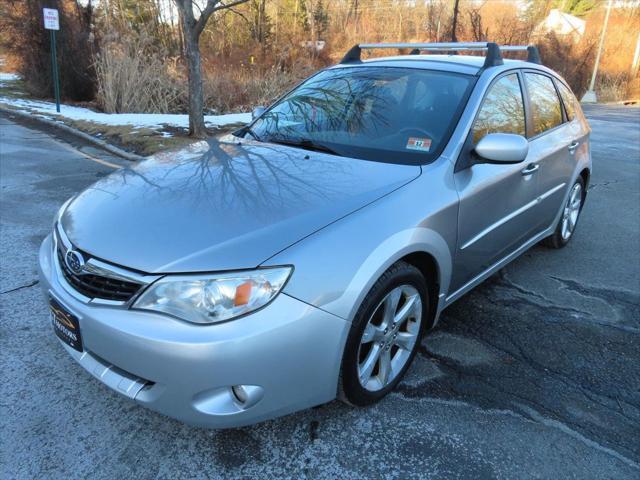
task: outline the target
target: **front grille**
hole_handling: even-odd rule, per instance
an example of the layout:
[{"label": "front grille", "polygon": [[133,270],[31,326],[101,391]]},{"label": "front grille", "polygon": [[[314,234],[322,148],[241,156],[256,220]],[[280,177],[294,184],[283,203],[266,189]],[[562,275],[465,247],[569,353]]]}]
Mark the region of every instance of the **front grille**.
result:
[{"label": "front grille", "polygon": [[96,298],[115,301],[127,302],[138,292],[142,285],[139,283],[93,274],[82,274],[78,275],[69,269],[64,259],[64,254],[61,247],[57,247],[57,253],[58,263],[65,279],[74,289],[83,295],[92,299]]}]

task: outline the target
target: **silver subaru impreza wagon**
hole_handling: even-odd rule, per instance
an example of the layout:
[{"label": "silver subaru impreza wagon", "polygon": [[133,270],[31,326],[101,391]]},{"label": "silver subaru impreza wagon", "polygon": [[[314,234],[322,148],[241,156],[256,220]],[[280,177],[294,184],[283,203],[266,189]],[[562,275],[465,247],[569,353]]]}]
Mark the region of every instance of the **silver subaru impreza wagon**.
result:
[{"label": "silver subaru impreza wagon", "polygon": [[[66,202],[55,217],[52,234],[43,241],[39,257],[40,276],[60,345],[86,370],[112,389],[142,405],[190,424],[221,428],[246,425],[338,399],[360,407],[380,400],[401,381],[428,329],[435,325],[442,310],[539,241],[560,249],[572,239],[585,200],[590,174],[589,126],[571,90],[558,74],[541,65],[536,47],[500,47],[493,43],[455,43],[451,44],[370,44],[354,46],[339,64],[315,74],[268,107],[256,109],[252,123],[221,139],[197,143],[182,151],[157,155],[130,168],[120,169]],[[362,51],[375,48],[407,49],[411,54],[361,60]],[[503,59],[503,51],[528,50],[527,61]],[[451,54],[461,50],[487,52],[482,56]]]}]

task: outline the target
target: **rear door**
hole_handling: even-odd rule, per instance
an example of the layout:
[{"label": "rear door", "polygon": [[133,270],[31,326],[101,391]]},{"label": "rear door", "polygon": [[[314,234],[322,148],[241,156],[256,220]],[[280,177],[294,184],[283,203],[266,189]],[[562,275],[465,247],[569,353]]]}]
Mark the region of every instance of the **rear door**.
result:
[{"label": "rear door", "polygon": [[520,75],[515,71],[510,71],[497,78],[488,89],[456,166],[455,181],[460,200],[458,223],[458,241],[452,285],[454,291],[461,287],[498,261],[521,246],[533,235],[539,215],[537,209],[538,184],[536,166],[528,157],[524,162],[512,164],[492,164],[482,163],[460,168],[460,165],[468,165],[476,143],[488,133],[510,133],[526,136],[526,126],[524,100]]},{"label": "rear door", "polygon": [[[529,123],[529,155],[538,165],[539,199],[540,203],[536,220],[536,232],[542,231],[550,226],[559,210],[575,167],[575,152],[579,145],[577,137],[581,129],[578,120],[573,121],[575,116],[573,110],[565,112],[553,78],[549,75],[538,71],[524,71],[524,84],[528,99]],[[567,116],[571,115],[571,122]]]}]

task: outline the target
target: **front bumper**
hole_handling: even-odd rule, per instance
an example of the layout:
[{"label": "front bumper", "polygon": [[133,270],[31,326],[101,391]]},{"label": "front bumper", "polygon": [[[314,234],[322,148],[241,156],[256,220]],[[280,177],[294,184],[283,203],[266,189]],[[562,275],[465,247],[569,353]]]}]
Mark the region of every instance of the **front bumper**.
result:
[{"label": "front bumper", "polygon": [[[158,314],[115,307],[90,305],[74,298],[61,285],[50,235],[42,243],[39,255],[40,279],[45,295],[52,296],[79,318],[84,351],[80,353],[63,344],[66,349],[87,371],[114,390],[149,408],[189,424],[217,428],[237,427],[261,421],[327,402],[335,398],[342,353],[349,327],[346,321],[282,293],[266,308],[239,319],[220,324],[207,326],[191,324]],[[231,386],[245,385],[257,393],[251,406],[243,405],[232,392]]]}]

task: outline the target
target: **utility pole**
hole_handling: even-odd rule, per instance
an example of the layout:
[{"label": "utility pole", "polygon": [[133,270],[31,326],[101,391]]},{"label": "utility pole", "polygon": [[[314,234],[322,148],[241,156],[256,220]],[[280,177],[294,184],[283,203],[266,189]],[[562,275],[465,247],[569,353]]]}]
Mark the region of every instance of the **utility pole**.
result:
[{"label": "utility pole", "polygon": [[640,32],[638,35],[635,52],[632,64],[632,70],[631,68],[632,77],[633,77],[637,76],[640,66]]},{"label": "utility pole", "polygon": [[599,66],[599,63],[605,40],[607,27],[612,5],[612,0],[608,0],[607,8],[603,27],[595,60],[594,68],[591,79],[589,88],[580,101],[583,103],[597,103],[597,96],[595,90],[595,83]]}]

